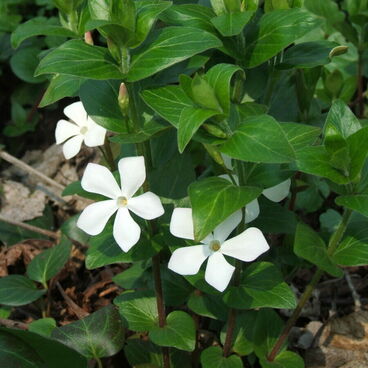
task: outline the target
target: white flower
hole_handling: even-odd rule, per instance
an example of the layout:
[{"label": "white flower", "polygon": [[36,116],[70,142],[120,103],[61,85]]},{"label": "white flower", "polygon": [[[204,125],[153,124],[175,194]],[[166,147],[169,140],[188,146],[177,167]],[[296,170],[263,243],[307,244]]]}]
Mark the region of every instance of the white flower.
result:
[{"label": "white flower", "polygon": [[[228,263],[223,255],[226,255],[247,262],[252,261],[269,249],[268,243],[260,230],[253,227],[249,228],[240,234],[228,240],[227,238],[240,222],[242,218],[241,211],[237,211],[214,229],[214,231],[201,241],[202,245],[189,246],[176,249],[170,258],[168,268],[182,275],[193,275],[198,272],[203,262],[208,258],[205,274],[205,280],[216,289],[220,291],[225,290],[229,283],[233,274],[235,267]],[[186,239],[194,239],[192,212],[191,208],[176,208],[173,212],[170,224],[170,232],[175,236]]]},{"label": "white flower", "polygon": [[158,196],[151,192],[145,192],[144,194],[134,197],[133,196],[145,181],[146,175],[145,165],[143,156],[122,158],[118,163],[118,167],[121,183],[121,189],[111,172],[104,166],[92,163],[88,164],[81,181],[81,186],[86,191],[103,195],[111,199],[94,203],[86,207],[81,214],[76,225],[90,235],[96,235],[102,232],[109,218],[117,211],[113,227],[113,234],[114,238],[123,251],[127,252],[133,246],[139,241],[141,231],[140,228],[130,215],[130,211],[142,218],[149,220],[159,217],[165,212]]},{"label": "white flower", "polygon": [[64,109],[64,114],[73,121],[73,123],[63,119],[58,121],[55,132],[56,144],[60,144],[64,142],[63,148],[63,152],[66,159],[69,159],[77,155],[80,150],[83,141],[87,146],[92,147],[103,145],[105,140],[106,129],[95,123],[87,114],[83,106],[82,102],[79,101],[71,104]]}]

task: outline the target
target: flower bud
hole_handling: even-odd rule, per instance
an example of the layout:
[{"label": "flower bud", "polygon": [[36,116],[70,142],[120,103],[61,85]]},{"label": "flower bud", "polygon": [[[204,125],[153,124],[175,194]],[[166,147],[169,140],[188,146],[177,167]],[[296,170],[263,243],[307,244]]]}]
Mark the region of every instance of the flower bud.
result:
[{"label": "flower bud", "polygon": [[84,36],[84,40],[86,44],[93,45],[94,45],[93,36],[92,38],[92,33],[90,31],[86,31],[88,32],[85,32]]},{"label": "flower bud", "polygon": [[227,138],[227,134],[219,127],[213,124],[207,123],[206,123],[201,126],[208,132],[208,133],[216,137],[221,138]]},{"label": "flower bud", "polygon": [[119,90],[118,101],[120,108],[125,116],[126,114],[127,116],[127,112],[129,104],[129,98],[128,91],[126,87],[125,83],[121,83],[120,86]]}]

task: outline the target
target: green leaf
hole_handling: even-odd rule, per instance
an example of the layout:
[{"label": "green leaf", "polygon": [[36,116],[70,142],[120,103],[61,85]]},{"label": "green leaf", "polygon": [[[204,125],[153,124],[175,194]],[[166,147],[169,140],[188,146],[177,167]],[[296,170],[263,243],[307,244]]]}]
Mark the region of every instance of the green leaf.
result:
[{"label": "green leaf", "polygon": [[18,48],[21,43],[25,40],[32,37],[41,35],[48,36],[71,37],[76,37],[76,34],[69,30],[60,26],[55,18],[36,17],[31,19],[26,22],[19,25],[16,29],[11,35],[11,44],[13,48]]},{"label": "green leaf", "polygon": [[39,48],[30,46],[32,47],[27,47],[17,50],[15,54],[11,57],[10,62],[11,69],[18,78],[28,83],[41,83],[46,80],[46,76],[35,77],[34,74],[39,61],[39,55],[41,51]]},{"label": "green leaf", "polygon": [[203,368],[242,368],[243,364],[240,357],[233,355],[226,357],[223,356],[223,350],[218,346],[212,346],[202,351],[200,359]]},{"label": "green leaf", "polygon": [[190,141],[193,136],[202,124],[208,119],[213,116],[218,114],[218,111],[210,110],[206,110],[198,108],[192,107],[187,107],[182,110],[180,115],[178,129],[178,144],[179,152],[182,153],[187,145]]},{"label": "green leaf", "polygon": [[159,368],[163,366],[161,348],[149,341],[142,340],[136,336],[132,336],[134,337],[128,339],[124,348],[124,352],[127,359],[129,363],[132,367],[141,368]]},{"label": "green leaf", "polygon": [[262,368],[304,368],[305,366],[303,359],[297,354],[293,352],[289,351],[284,351],[279,354],[278,354],[273,362],[271,362],[264,358],[260,360],[260,365],[261,363]]},{"label": "green leaf", "polygon": [[228,180],[216,177],[213,177],[198,181],[190,185],[189,190],[189,194],[193,212],[194,233],[195,239],[199,241],[203,239],[218,225],[233,213],[243,207],[261,194],[262,189],[254,187],[238,186],[231,184]]},{"label": "green leaf", "polygon": [[36,76],[44,74],[65,74],[85,78],[101,80],[108,79],[121,79],[122,75],[117,65],[106,48],[95,46],[91,46],[80,40],[70,40],[60,46],[46,55],[41,61],[35,73]]},{"label": "green leaf", "polygon": [[330,159],[329,155],[324,146],[314,146],[312,147],[307,147],[300,151],[296,152],[296,164],[299,170],[306,173],[318,176],[327,178],[334,182],[338,184],[346,184],[350,182],[349,178],[341,173],[340,171],[331,166],[329,159]]},{"label": "green leaf", "polygon": [[348,154],[350,161],[349,174],[349,178],[353,181],[360,177],[363,168],[368,154],[368,145],[364,144],[363,145],[360,143],[368,141],[368,127],[365,127],[352,134],[346,139],[348,150]]},{"label": "green leaf", "polygon": [[309,146],[316,142],[317,139],[321,133],[321,128],[312,126],[306,124],[286,122],[287,123],[280,123],[280,124],[286,135],[287,139],[293,148],[295,152],[302,150],[305,147]]},{"label": "green leaf", "polygon": [[160,327],[156,326],[152,329],[151,329],[149,334],[151,341],[160,346],[174,347],[182,350],[189,351],[193,351],[195,348],[196,334],[196,330],[194,322],[192,317],[188,314],[182,311],[173,311],[168,315],[166,319],[166,323],[164,327]]},{"label": "green leaf", "polygon": [[56,102],[65,97],[74,97],[78,95],[79,89],[82,84],[84,80],[82,79],[67,75],[59,74],[55,74],[52,78],[48,87],[39,105],[41,108]]},{"label": "green leaf", "polygon": [[64,344],[77,351],[87,358],[108,357],[117,353],[123,346],[125,338],[120,315],[114,306],[110,305],[99,310],[80,320],[58,328],[54,329],[52,333],[52,337]]},{"label": "green leaf", "polygon": [[236,72],[242,72],[242,69],[238,66],[231,64],[217,64],[209,70],[206,74],[206,79],[209,84],[213,88],[218,101],[225,113],[229,113],[230,109],[230,94],[231,80]]},{"label": "green leaf", "polygon": [[79,95],[88,114],[96,123],[111,131],[121,133],[126,131],[125,119],[122,114],[118,101],[118,98],[120,82],[112,80],[97,81],[95,80],[89,80],[81,86]]},{"label": "green leaf", "polygon": [[190,94],[186,93],[192,98],[195,103],[204,108],[209,109],[215,110],[222,113],[222,110],[214,90],[211,86],[207,81],[207,80],[198,74],[191,80],[191,87]]},{"label": "green leaf", "polygon": [[43,368],[47,367],[58,368],[65,368],[65,366],[71,368],[87,368],[87,360],[75,351],[56,341],[44,337],[38,334],[27,331],[12,329],[0,328],[0,362],[6,362],[6,368]]},{"label": "green leaf", "polygon": [[294,250],[295,254],[300,257],[307,260],[333,276],[340,277],[342,274],[341,268],[340,270],[328,254],[326,246],[324,242],[314,230],[305,224],[299,223],[297,227],[296,236],[295,234]]},{"label": "green leaf", "polygon": [[250,21],[254,13],[253,11],[246,11],[244,12],[238,12],[221,14],[216,17],[211,19],[212,24],[214,25],[216,29],[220,32],[222,36],[226,37],[235,36],[241,33],[246,24]]},{"label": "green leaf", "polygon": [[32,332],[36,333],[45,337],[50,337],[52,332],[55,327],[56,329],[56,321],[52,318],[41,318],[30,323],[29,326],[29,331]]},{"label": "green leaf", "polygon": [[135,289],[144,287],[148,287],[150,275],[147,271],[148,266],[146,262],[136,262],[129,268],[124,270],[120,273],[116,275],[112,278],[113,282],[124,289]]},{"label": "green leaf", "polygon": [[165,305],[170,306],[179,306],[185,303],[193,290],[193,287],[180,275],[168,269],[166,265],[161,268],[161,273],[162,283]]},{"label": "green leaf", "polygon": [[266,307],[292,309],[296,307],[295,295],[287,284],[283,281],[283,277],[281,273],[272,263],[266,262],[257,262],[252,264],[247,268],[242,276],[241,283],[238,287],[233,286],[225,293],[224,298],[226,304],[232,308],[243,309],[249,309]]},{"label": "green leaf", "polygon": [[55,276],[64,266],[67,261],[68,261],[71,250],[72,244],[68,239],[64,238],[59,244],[53,247],[42,252],[33,258],[27,267],[27,274],[30,279],[34,280],[46,285],[48,280]]},{"label": "green leaf", "polygon": [[286,50],[283,57],[281,62],[276,66],[281,69],[296,68],[312,68],[330,63],[331,60],[330,55],[331,52],[338,44],[334,42],[323,40],[319,40],[321,41],[316,41],[301,43],[294,46]]},{"label": "green leaf", "polygon": [[294,161],[295,157],[293,148],[286,138],[286,135],[280,124],[273,118],[267,115],[261,115],[259,116],[252,116],[244,120],[240,126],[234,132],[230,139],[220,147],[220,151],[234,158],[246,161],[254,162],[275,163],[282,163]]},{"label": "green leaf", "polygon": [[13,306],[19,306],[28,304],[40,298],[45,292],[44,290],[37,289],[33,281],[30,280],[26,277],[19,275],[11,275],[0,278],[0,304],[8,305]]},{"label": "green leaf", "polygon": [[199,293],[195,290],[190,296],[187,304],[188,308],[198,315],[211,318],[216,319],[223,321],[226,321],[228,316],[228,309],[224,302],[216,295],[212,295],[204,293]]},{"label": "green leaf", "polygon": [[182,110],[186,108],[194,107],[192,100],[189,98],[180,86],[169,86],[156,89],[146,90],[141,93],[142,98],[146,104],[159,114],[163,118],[168,121],[174,126],[178,128],[181,114]]},{"label": "green leaf", "polygon": [[188,27],[165,27],[156,40],[150,44],[148,48],[133,56],[130,71],[128,75],[128,81],[133,82],[146,78],[170,66],[209,49],[222,46],[220,40],[208,32],[194,28]]},{"label": "green leaf", "polygon": [[154,292],[148,291],[125,291],[113,300],[118,307],[121,315],[130,330],[140,332],[152,330],[155,327],[158,316],[156,300]]},{"label": "green leaf", "polygon": [[299,38],[303,36],[316,27],[320,22],[308,12],[303,9],[294,8],[286,10],[276,10],[263,15],[260,20],[256,31],[246,33],[246,47],[245,64],[247,68],[252,68],[257,66],[268,60]]},{"label": "green leaf", "polygon": [[341,242],[336,250],[332,256],[333,259],[337,264],[345,266],[363,266],[368,264],[368,244],[358,240],[352,236],[348,236]]},{"label": "green leaf", "polygon": [[343,206],[350,209],[362,214],[363,215],[368,217],[368,194],[355,194],[353,195],[346,195],[337,197],[335,201],[338,205]]}]

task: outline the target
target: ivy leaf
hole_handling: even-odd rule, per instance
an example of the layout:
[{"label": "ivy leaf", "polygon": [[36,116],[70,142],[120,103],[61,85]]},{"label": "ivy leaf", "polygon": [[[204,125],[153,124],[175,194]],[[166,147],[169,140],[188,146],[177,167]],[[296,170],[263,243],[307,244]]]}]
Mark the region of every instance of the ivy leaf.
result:
[{"label": "ivy leaf", "polygon": [[235,355],[232,355],[228,357],[223,357],[223,350],[218,346],[212,346],[202,351],[200,359],[203,368],[242,368],[243,364],[241,358]]},{"label": "ivy leaf", "polygon": [[307,11],[303,9],[295,8],[284,10],[276,10],[269,12],[262,16],[257,26],[252,28],[246,35],[246,41],[247,49],[245,57],[245,66],[248,68],[256,67],[274,56],[289,45],[299,38],[303,36],[318,26],[319,21]]},{"label": "ivy leaf", "polygon": [[296,255],[316,265],[323,270],[334,276],[339,277],[342,275],[342,271],[335,263],[328,254],[327,251],[326,246],[324,242],[315,231],[305,224],[299,223],[297,227],[295,238],[294,247],[294,251]]},{"label": "ivy leaf", "polygon": [[335,201],[338,205],[343,206],[350,209],[360,213],[368,217],[368,194],[355,194],[353,195],[349,195],[341,196],[337,197]]},{"label": "ivy leaf", "polygon": [[40,62],[35,74],[37,76],[44,74],[65,74],[85,78],[101,80],[108,79],[121,79],[123,76],[114,60],[112,58],[107,48],[96,46],[91,46],[80,40],[70,40],[60,46],[46,55]]},{"label": "ivy leaf", "polygon": [[284,131],[279,123],[273,117],[266,115],[259,116],[251,116],[243,121],[230,138],[220,147],[220,151],[234,158],[251,162],[276,163],[284,163],[293,161],[296,157],[292,146],[288,141]]},{"label": "ivy leaf", "polygon": [[188,27],[166,27],[161,32],[157,39],[147,47],[148,48],[133,56],[131,64],[131,68],[128,75],[128,81],[133,82],[146,78],[172,65],[180,62],[204,51],[221,46],[221,41],[213,35],[205,31],[199,29]]},{"label": "ivy leaf", "polygon": [[28,304],[40,298],[45,292],[44,290],[37,289],[33,281],[24,276],[20,275],[11,275],[0,278],[0,304],[12,306],[20,306]]},{"label": "ivy leaf", "polygon": [[71,242],[65,238],[59,244],[53,247],[42,252],[33,258],[29,264],[27,268],[27,274],[31,280],[37,281],[43,284],[43,285],[47,285],[47,281],[53,277],[63,268],[69,257],[71,249]]},{"label": "ivy leaf", "polygon": [[193,218],[195,239],[199,241],[203,239],[218,225],[234,212],[243,207],[261,194],[262,189],[254,187],[238,186],[231,184],[228,180],[216,177],[213,177],[198,181],[190,185],[189,190],[190,199],[193,211]]},{"label": "ivy leaf", "polygon": [[109,305],[80,320],[58,328],[54,329],[52,333],[52,337],[69,347],[77,351],[87,358],[95,358],[108,357],[117,353],[123,346],[125,338],[121,319],[119,313],[114,306]]},{"label": "ivy leaf", "polygon": [[160,346],[174,347],[186,351],[192,351],[195,349],[196,335],[196,328],[192,317],[188,314],[182,311],[172,311],[166,318],[166,323],[164,327],[158,327],[157,325],[152,329],[151,329],[149,334],[151,341]]},{"label": "ivy leaf", "polygon": [[247,267],[242,277],[240,285],[236,287],[231,286],[224,296],[225,303],[232,308],[243,309],[249,309],[266,307],[292,309],[296,307],[295,295],[287,284],[283,281],[283,277],[281,273],[272,263],[266,262],[256,262]]}]

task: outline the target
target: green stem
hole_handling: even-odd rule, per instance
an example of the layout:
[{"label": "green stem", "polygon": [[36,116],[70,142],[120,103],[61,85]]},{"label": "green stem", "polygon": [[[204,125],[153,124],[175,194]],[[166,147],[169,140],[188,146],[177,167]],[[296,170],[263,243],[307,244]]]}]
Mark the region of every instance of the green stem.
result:
[{"label": "green stem", "polygon": [[95,358],[94,358],[97,364],[97,367],[99,368],[103,368],[103,366],[102,362],[100,358],[96,356]]},{"label": "green stem", "polygon": [[[309,299],[313,291],[323,275],[324,271],[318,268],[312,279],[306,288],[300,299],[296,308],[291,316],[287,322],[280,336],[274,345],[272,349],[267,358],[271,363],[276,357],[283,345],[288,336],[291,329],[294,325],[298,318],[304,306]],[[341,221],[337,229],[330,239],[327,250],[328,255],[332,255],[336,249],[340,242],[345,232],[351,216],[352,212],[351,210],[345,210]]]},{"label": "green stem", "polygon": [[111,147],[110,142],[106,136],[106,138],[104,144],[104,156],[106,160],[112,171],[115,171],[117,168],[114,159]]}]

